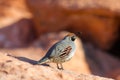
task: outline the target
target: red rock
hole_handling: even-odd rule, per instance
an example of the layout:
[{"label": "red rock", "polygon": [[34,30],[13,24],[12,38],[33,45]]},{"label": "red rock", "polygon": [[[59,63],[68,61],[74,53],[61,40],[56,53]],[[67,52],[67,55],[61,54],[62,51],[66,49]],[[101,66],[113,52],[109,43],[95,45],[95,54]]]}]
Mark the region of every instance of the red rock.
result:
[{"label": "red rock", "polygon": [[97,1],[98,0],[93,1],[89,0],[85,1],[81,0],[73,1],[75,0],[68,1],[70,0],[53,0],[55,1],[49,0],[50,1],[44,0],[35,0],[37,1],[31,0],[27,0],[27,4],[34,17],[33,16],[33,20],[36,26],[35,27],[36,31],[38,35],[43,34],[47,32],[51,32],[55,31],[66,30],[74,32],[80,31],[84,33],[83,34],[82,37],[86,40],[90,41],[99,47],[103,49],[109,49],[113,45],[115,41],[118,36],[118,26],[119,22],[118,17],[119,19],[118,13],[117,13],[120,8],[119,5],[119,1],[114,1],[110,0],[104,1],[105,0]]},{"label": "red rock", "polygon": [[0,28],[2,28],[10,25],[15,23],[20,20],[24,18],[29,19],[31,18],[31,15],[26,6],[25,1],[26,0],[0,0]]},{"label": "red rock", "polygon": [[97,76],[89,75],[78,74],[68,71],[62,71],[52,68],[40,65],[31,65],[31,64],[20,61],[12,57],[9,57],[0,53],[1,58],[0,59],[0,79],[3,80],[54,80],[52,79],[61,80],[67,80],[65,79],[70,80],[112,80],[114,79],[105,78]]}]

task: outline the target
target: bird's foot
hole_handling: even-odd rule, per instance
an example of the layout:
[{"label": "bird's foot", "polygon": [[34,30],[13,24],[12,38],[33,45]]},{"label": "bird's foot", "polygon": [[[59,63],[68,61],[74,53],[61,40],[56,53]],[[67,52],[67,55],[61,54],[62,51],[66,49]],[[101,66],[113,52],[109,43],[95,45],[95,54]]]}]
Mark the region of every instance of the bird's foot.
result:
[{"label": "bird's foot", "polygon": [[65,70],[62,68],[57,68],[60,70]]}]

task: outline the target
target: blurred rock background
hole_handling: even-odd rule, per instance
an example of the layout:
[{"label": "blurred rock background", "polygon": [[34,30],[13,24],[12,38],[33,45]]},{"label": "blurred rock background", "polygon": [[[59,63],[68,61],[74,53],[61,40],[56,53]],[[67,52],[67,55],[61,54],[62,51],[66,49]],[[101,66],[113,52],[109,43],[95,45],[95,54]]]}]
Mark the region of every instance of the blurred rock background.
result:
[{"label": "blurred rock background", "polygon": [[[9,54],[15,56],[17,56],[20,60],[32,63],[34,63],[35,62],[31,60],[39,60],[47,51],[53,44],[61,39],[69,32],[82,32],[81,36],[80,34],[80,39],[76,41],[76,46],[77,44],[78,48],[75,55],[71,61],[64,63],[65,69],[72,70],[78,73],[91,74],[95,74],[101,76],[109,77],[113,78],[117,80],[120,80],[120,26],[120,1],[118,0],[105,0],[107,1],[102,0],[98,1],[99,0],[0,0],[0,52]],[[49,64],[54,67],[56,67],[55,64]]]}]

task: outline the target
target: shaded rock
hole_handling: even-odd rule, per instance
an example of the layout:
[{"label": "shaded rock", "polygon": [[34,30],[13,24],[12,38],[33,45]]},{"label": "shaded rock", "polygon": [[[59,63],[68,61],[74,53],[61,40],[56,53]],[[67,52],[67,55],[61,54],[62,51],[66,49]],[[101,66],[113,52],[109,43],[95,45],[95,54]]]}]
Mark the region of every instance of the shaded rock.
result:
[{"label": "shaded rock", "polygon": [[62,71],[52,68],[39,65],[31,65],[28,63],[23,62],[11,57],[9,57],[0,53],[1,58],[0,59],[0,79],[3,80],[47,80],[45,79],[50,80],[67,80],[65,79],[70,80],[112,80],[114,79],[110,79],[97,76],[89,75],[77,74],[73,72],[62,70],[64,71]]},{"label": "shaded rock", "polygon": [[27,46],[30,41],[32,40],[33,34],[34,33],[32,29],[33,26],[31,25],[33,25],[31,21],[32,20],[25,19],[23,19],[13,24],[0,29],[0,47],[3,48],[12,48],[19,47],[23,47]]},{"label": "shaded rock", "polygon": [[114,79],[118,79],[117,78],[120,74],[120,70],[119,72],[120,68],[120,59],[117,58],[110,55],[108,55],[110,54],[97,48],[92,46],[91,44],[87,44],[85,45],[84,45],[86,56],[87,61],[90,67],[92,73],[97,75],[102,76],[113,77]]},{"label": "shaded rock", "polygon": [[118,36],[118,27],[119,22],[118,18],[120,18],[120,17],[118,14],[120,8],[119,7],[119,1],[115,1],[109,0],[105,1],[103,0],[99,1],[95,0],[93,1],[89,0],[83,1],[85,0],[76,0],[78,1],[70,0],[72,1],[66,0],[48,0],[50,1],[44,0],[35,0],[37,1],[31,0],[27,0],[26,2],[28,6],[34,17],[33,16],[33,20],[36,26],[35,27],[38,36],[41,34],[48,32],[58,31],[62,30],[66,30],[74,32],[80,31],[83,32],[82,38],[83,37],[86,41],[90,41],[99,47],[103,49],[109,49],[113,45],[115,41]]},{"label": "shaded rock", "polygon": [[115,79],[116,80],[120,80],[120,68],[118,67],[117,69],[113,69],[111,72],[113,73],[108,73],[108,75],[107,76]]}]

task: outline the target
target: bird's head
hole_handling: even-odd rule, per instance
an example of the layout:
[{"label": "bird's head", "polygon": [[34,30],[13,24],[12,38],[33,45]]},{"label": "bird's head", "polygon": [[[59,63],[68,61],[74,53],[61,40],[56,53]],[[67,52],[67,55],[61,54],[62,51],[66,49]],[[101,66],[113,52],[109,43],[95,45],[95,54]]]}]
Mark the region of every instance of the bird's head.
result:
[{"label": "bird's head", "polygon": [[77,37],[74,33],[70,33],[63,38],[66,40],[75,41]]}]

